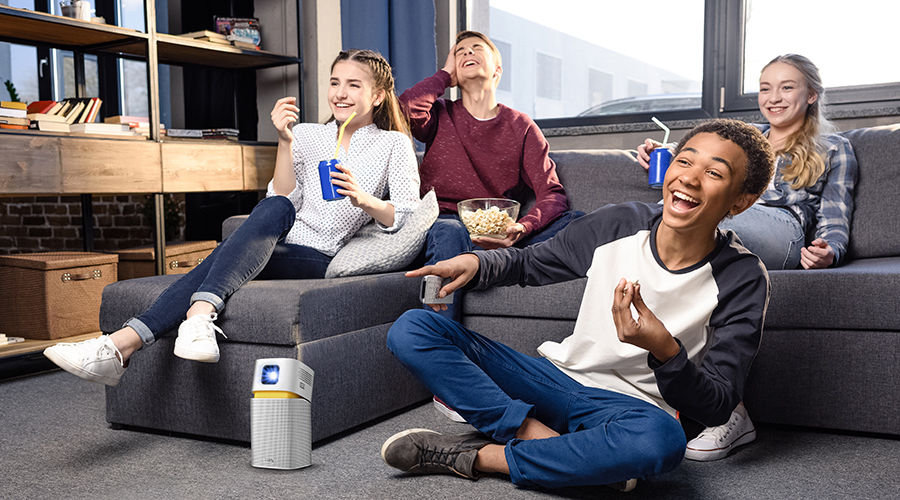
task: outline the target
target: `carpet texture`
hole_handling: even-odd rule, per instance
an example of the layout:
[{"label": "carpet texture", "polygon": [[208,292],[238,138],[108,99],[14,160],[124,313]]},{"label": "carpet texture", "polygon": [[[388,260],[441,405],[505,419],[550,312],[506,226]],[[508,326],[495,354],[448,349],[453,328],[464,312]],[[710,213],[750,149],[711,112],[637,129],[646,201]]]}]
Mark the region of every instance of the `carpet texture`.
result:
[{"label": "carpet texture", "polygon": [[161,498],[323,498],[356,499],[437,498],[662,498],[757,499],[894,498],[900,488],[900,443],[898,439],[776,427],[760,427],[757,442],[744,447],[725,460],[708,463],[684,461],[676,470],[661,476],[640,480],[635,491],[625,494],[603,487],[547,492],[518,489],[502,477],[487,477],[475,482],[447,476],[403,476],[384,464],[379,456],[381,443],[395,432],[411,427],[427,427],[443,432],[465,432],[470,426],[454,423],[437,414],[428,403],[313,447],[313,466],[295,471],[273,471],[250,467],[250,447],[178,436],[111,429],[104,419],[104,389],[59,371],[0,382],[0,498]]}]

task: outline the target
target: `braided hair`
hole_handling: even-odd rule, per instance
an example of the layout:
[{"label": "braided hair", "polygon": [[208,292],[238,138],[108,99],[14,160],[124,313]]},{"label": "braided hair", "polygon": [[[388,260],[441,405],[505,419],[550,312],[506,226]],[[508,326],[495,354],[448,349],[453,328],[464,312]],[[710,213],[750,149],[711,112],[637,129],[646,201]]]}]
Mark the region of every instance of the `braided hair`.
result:
[{"label": "braided hair", "polygon": [[373,121],[377,127],[384,130],[399,131],[411,137],[408,123],[400,108],[398,99],[395,92],[394,81],[391,67],[381,54],[372,50],[350,49],[339,52],[331,67],[332,72],[337,63],[343,61],[353,61],[366,66],[369,70],[375,83],[374,88],[385,91],[384,100],[373,109]]}]

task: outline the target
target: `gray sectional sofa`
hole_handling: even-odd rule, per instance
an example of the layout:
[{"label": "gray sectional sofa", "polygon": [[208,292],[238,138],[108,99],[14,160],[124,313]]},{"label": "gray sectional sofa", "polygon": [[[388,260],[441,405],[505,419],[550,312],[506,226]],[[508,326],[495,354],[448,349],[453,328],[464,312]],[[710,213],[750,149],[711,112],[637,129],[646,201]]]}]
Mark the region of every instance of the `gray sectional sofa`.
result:
[{"label": "gray sectional sofa", "polygon": [[[229,338],[220,342],[222,357],[218,364],[188,362],[172,355],[174,337],[163,338],[154,347],[137,352],[118,386],[107,390],[107,420],[113,424],[248,442],[251,377],[255,359],[266,357],[297,357],[316,371],[313,395],[313,439],[318,441],[430,398],[430,394],[389,354],[384,339],[392,321],[408,308],[418,308],[418,280],[390,274],[319,280],[252,281],[232,296],[218,323]],[[772,291],[761,348],[750,375],[745,401],[755,421],[900,435],[900,236],[900,128],[899,124],[844,132],[856,149],[860,169],[849,261],[844,267],[824,270],[770,272]],[[584,279],[537,288],[509,287],[467,293],[462,301],[464,324],[529,354],[546,339],[561,339],[572,331],[584,286]],[[598,150],[551,152],[574,209],[589,211],[609,203],[633,200],[656,201],[660,193],[646,188],[646,177],[628,151]],[[126,319],[146,308],[175,276],[161,276],[117,282],[104,289],[100,326],[105,333],[116,330]],[[240,220],[227,220],[223,232],[227,235]]]}]

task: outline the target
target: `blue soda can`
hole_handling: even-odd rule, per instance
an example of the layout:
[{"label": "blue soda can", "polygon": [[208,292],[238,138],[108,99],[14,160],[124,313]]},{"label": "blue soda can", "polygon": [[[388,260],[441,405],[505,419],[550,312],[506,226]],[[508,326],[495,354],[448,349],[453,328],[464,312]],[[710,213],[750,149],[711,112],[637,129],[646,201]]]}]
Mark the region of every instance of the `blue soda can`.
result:
[{"label": "blue soda can", "polygon": [[327,201],[333,201],[343,199],[346,197],[337,193],[338,186],[334,185],[332,182],[331,172],[341,172],[336,167],[339,162],[337,159],[331,159],[329,160],[323,160],[319,162],[318,168],[323,199]]},{"label": "blue soda can", "polygon": [[667,147],[659,147],[651,151],[650,155],[648,177],[648,183],[651,188],[656,189],[662,189],[666,171],[672,159],[672,154]]}]

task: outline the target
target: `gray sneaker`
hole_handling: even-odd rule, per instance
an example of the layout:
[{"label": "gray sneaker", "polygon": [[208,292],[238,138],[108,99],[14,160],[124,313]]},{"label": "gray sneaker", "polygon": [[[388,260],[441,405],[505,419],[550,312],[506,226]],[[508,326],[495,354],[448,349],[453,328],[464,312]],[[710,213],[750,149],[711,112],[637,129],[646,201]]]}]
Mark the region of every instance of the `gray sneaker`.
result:
[{"label": "gray sneaker", "polygon": [[102,383],[109,386],[116,386],[125,369],[122,360],[122,355],[107,335],[75,343],[59,343],[44,350],[44,354],[48,359],[67,372],[89,381]]},{"label": "gray sneaker", "polygon": [[381,455],[386,464],[405,472],[417,474],[454,474],[469,479],[478,479],[474,466],[475,460],[479,449],[493,442],[478,431],[459,435],[444,435],[428,429],[410,429],[398,433],[386,440],[381,449]]}]

